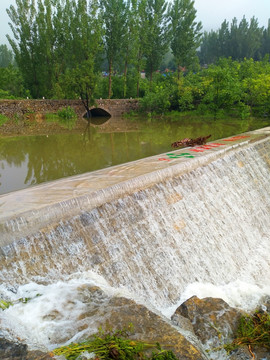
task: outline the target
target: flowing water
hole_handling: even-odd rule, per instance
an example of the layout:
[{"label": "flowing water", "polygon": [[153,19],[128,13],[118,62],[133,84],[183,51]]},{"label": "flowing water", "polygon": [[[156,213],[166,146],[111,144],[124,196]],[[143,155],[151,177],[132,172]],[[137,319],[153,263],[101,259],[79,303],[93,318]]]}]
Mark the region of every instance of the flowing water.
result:
[{"label": "flowing water", "polygon": [[[23,237],[17,242],[4,245],[1,249],[0,276],[1,282],[0,297],[13,301],[25,297],[33,299],[26,304],[19,303],[0,313],[2,333],[22,338],[34,348],[51,348],[66,341],[65,336],[72,341],[83,335],[78,319],[85,309],[80,292],[84,285],[98,285],[108,294],[125,295],[170,317],[177,305],[192,295],[221,297],[231,305],[248,310],[253,309],[264,295],[269,295],[270,245],[269,225],[270,215],[270,184],[269,180],[270,160],[270,139],[266,138],[223,153],[210,161],[204,161],[202,156],[184,163],[185,170],[170,176],[174,165],[156,175],[156,181],[147,187],[141,177],[135,178],[136,190],[127,192],[124,196],[113,197],[96,207],[86,206],[77,213],[71,213],[60,221],[46,225],[41,229]],[[62,203],[68,213],[68,203]],[[94,328],[94,318],[89,326]],[[191,165],[196,160],[196,167]]]}]

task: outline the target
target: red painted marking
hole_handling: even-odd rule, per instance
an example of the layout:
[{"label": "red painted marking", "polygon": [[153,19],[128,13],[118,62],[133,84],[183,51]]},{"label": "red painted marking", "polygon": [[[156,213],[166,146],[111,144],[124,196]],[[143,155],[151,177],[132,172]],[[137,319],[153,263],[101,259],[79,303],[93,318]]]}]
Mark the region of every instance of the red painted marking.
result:
[{"label": "red painted marking", "polygon": [[190,149],[190,151],[197,152],[203,152],[206,150],[198,148],[193,148],[195,149]]},{"label": "red painted marking", "polygon": [[223,146],[224,146],[224,144],[218,143],[211,143],[206,146],[216,147]]},{"label": "red painted marking", "polygon": [[212,148],[213,147],[206,145],[204,145],[199,148],[202,148],[208,150]]},{"label": "red painted marking", "polygon": [[170,159],[162,158],[157,159],[160,161],[170,161]]},{"label": "red painted marking", "polygon": [[242,135],[244,136],[236,136],[226,139],[222,140],[225,141],[234,141],[250,137],[251,136],[246,136]]}]

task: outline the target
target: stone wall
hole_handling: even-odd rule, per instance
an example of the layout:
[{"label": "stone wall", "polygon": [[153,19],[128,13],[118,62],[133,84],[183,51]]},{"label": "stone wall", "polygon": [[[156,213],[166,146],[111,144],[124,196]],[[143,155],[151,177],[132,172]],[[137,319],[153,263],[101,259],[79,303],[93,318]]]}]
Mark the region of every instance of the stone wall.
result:
[{"label": "stone wall", "polygon": [[[29,113],[41,113],[41,114],[57,112],[60,108],[64,108],[68,106],[72,107],[76,112],[78,116],[83,116],[86,112],[81,100],[49,100],[45,99],[41,100],[23,99],[25,100],[0,100],[0,114],[10,117],[16,115],[20,116]],[[112,116],[119,116],[127,112],[138,109],[138,100],[134,99],[100,99],[96,101],[97,107],[102,109],[109,113]]]}]

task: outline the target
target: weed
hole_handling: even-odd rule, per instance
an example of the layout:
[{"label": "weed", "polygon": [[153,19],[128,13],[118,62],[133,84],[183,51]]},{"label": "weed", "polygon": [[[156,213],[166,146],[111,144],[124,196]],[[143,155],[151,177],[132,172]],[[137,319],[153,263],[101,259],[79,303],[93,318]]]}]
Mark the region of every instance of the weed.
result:
[{"label": "weed", "polygon": [[64,119],[68,119],[77,118],[76,111],[75,113],[74,109],[69,106],[65,108],[63,108],[58,110],[57,114],[60,118]]},{"label": "weed", "polygon": [[[97,360],[144,360],[148,359],[157,360],[175,360],[177,359],[173,352],[162,350],[158,343],[154,344],[147,343],[140,341],[136,341],[128,339],[128,331],[130,328],[127,330],[121,330],[113,333],[109,332],[105,333],[100,329],[98,334],[93,335],[88,341],[76,344],[73,343],[69,345],[58,348],[54,350],[54,355],[62,355],[69,360],[76,360],[81,353],[88,352]],[[144,352],[152,348],[152,355],[148,356]]]},{"label": "weed", "polygon": [[9,119],[9,118],[1,114],[0,115],[0,126],[1,126],[6,123]]}]

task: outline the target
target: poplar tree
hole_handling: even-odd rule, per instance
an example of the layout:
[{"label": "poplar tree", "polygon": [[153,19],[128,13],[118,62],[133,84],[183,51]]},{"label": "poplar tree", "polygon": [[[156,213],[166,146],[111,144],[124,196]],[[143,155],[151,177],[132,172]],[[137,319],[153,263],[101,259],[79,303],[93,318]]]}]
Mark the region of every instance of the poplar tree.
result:
[{"label": "poplar tree", "polygon": [[127,28],[127,24],[128,6],[124,0],[101,0],[102,13],[104,30],[104,48],[109,68],[109,84],[108,97],[111,98],[112,94],[112,77],[114,69],[115,64],[120,60],[121,52],[122,47],[126,36]]},{"label": "poplar tree", "polygon": [[26,86],[31,92],[34,97],[39,96],[39,87],[40,83],[39,79],[38,64],[36,57],[37,53],[37,36],[35,19],[36,15],[35,0],[16,0],[17,9],[15,6],[11,5],[7,12],[11,21],[9,24],[13,33],[14,39],[7,35],[7,38],[14,52],[16,62],[21,71]]},{"label": "poplar tree", "polygon": [[0,45],[0,67],[7,67],[13,63],[13,55],[12,51],[8,49],[7,45],[3,44],[5,45]]},{"label": "poplar tree", "polygon": [[94,103],[94,93],[98,78],[97,59],[101,49],[102,42],[101,21],[98,9],[98,2],[94,0],[87,2],[87,0],[79,0],[76,2],[68,3],[67,2],[63,13],[70,13],[69,23],[70,35],[67,54],[69,55],[69,59],[66,59],[66,67],[64,75],[60,78],[61,86],[64,90],[65,94],[74,97],[80,97],[85,108],[88,116],[91,114],[89,109]]},{"label": "poplar tree", "polygon": [[171,34],[172,32],[171,48],[177,65],[178,73],[178,78],[179,80],[181,67],[187,67],[193,63],[196,56],[196,51],[200,44],[202,26],[201,22],[196,22],[196,10],[194,7],[194,0],[174,0],[172,5],[169,11],[169,16],[171,23]]},{"label": "poplar tree", "polygon": [[167,2],[164,0],[147,0],[146,5],[146,18],[145,27],[142,29],[145,39],[146,44],[145,49],[146,67],[146,71],[150,79],[150,89],[152,83],[153,73],[159,69],[161,63],[164,56],[168,50],[169,46],[168,36],[169,34],[168,20],[166,11],[167,9]]},{"label": "poplar tree", "polygon": [[147,43],[146,39],[145,34],[147,23],[147,16],[146,12],[147,0],[132,0],[132,5],[133,25],[134,23],[133,31],[134,39],[133,48],[134,54],[133,63],[135,67],[136,75],[136,92],[138,98],[139,96],[141,75],[141,71],[143,70],[145,63],[145,58],[144,56],[146,52],[147,47]]}]

